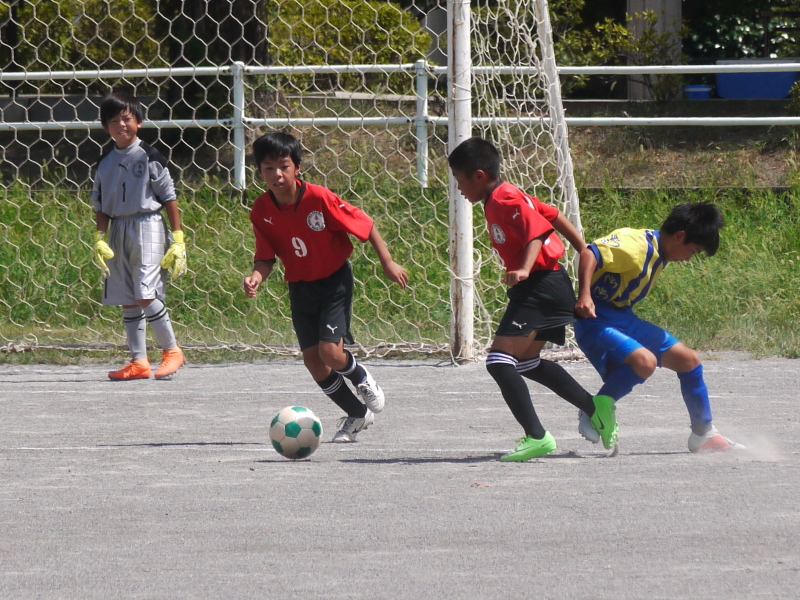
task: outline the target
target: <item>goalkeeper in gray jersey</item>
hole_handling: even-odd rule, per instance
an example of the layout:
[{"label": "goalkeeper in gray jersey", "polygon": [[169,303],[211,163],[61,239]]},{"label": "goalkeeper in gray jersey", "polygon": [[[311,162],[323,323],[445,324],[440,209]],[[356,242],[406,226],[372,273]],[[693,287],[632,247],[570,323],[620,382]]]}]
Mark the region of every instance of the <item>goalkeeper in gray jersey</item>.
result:
[{"label": "goalkeeper in gray jersey", "polygon": [[[176,340],[165,303],[165,282],[167,270],[176,278],[186,271],[186,250],[174,185],[162,155],[137,137],[143,121],[143,108],[135,97],[120,93],[111,93],[101,104],[100,113],[102,125],[116,145],[103,155],[97,165],[91,199],[96,215],[97,231],[94,238],[93,259],[105,276],[102,297],[102,304],[122,306],[125,331],[131,357],[130,363],[108,375],[117,381],[150,378],[151,371],[146,349],[145,323],[149,322],[162,350],[162,361],[154,375],[156,379],[169,379],[185,362],[184,355]],[[171,233],[166,231],[162,210],[166,211]]]}]

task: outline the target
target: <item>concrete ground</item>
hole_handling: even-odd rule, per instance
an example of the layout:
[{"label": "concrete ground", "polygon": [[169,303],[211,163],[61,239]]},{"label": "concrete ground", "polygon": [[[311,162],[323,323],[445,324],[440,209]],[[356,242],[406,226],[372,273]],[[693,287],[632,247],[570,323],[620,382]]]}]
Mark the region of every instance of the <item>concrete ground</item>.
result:
[{"label": "concrete ground", "polygon": [[[353,445],[329,444],[340,413],[311,380],[301,364],[290,361],[184,367],[173,381],[110,382],[105,375],[112,366],[0,366],[0,599],[89,599],[312,598],[417,599],[424,598],[791,598],[800,593],[800,427],[797,404],[800,362],[781,359],[751,360],[740,354],[706,356],[705,371],[719,430],[749,447],[742,453],[695,455],[687,452],[688,419],[673,372],[661,371],[619,404],[620,454],[613,459],[578,436],[576,410],[552,394],[530,383],[537,412],[560,445],[555,455],[517,465],[497,461],[522,434],[481,363],[458,367],[431,361],[367,361],[368,366],[387,393],[387,408]],[[323,420],[325,441],[308,461],[291,462],[274,453],[267,436],[270,418],[285,405],[309,406]],[[600,382],[588,362],[564,365],[591,392]]]}]

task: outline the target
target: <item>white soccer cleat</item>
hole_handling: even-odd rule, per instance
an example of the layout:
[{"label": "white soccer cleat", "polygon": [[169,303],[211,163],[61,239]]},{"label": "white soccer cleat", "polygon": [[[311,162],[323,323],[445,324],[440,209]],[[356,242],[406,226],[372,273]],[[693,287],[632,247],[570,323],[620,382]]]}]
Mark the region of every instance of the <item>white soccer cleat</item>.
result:
[{"label": "white soccer cleat", "polygon": [[357,385],[357,392],[361,399],[372,412],[377,413],[381,412],[384,408],[385,402],[385,398],[384,393],[380,387],[368,371],[365,368],[366,378],[362,383]]},{"label": "white soccer cleat", "polygon": [[361,431],[368,428],[374,421],[374,416],[371,410],[367,409],[365,416],[361,418],[347,416],[340,419],[337,425],[339,429],[332,439],[332,443],[342,443],[355,442],[357,434]]},{"label": "white soccer cleat", "polygon": [[712,425],[710,430],[703,435],[697,435],[693,431],[689,437],[688,446],[690,451],[694,453],[701,452],[713,452],[735,450],[746,450],[745,446],[729,439],[721,435],[716,428]]},{"label": "white soccer cleat", "polygon": [[593,444],[599,443],[601,441],[601,437],[591,422],[591,417],[583,411],[579,411],[579,425],[578,430],[582,437]]}]

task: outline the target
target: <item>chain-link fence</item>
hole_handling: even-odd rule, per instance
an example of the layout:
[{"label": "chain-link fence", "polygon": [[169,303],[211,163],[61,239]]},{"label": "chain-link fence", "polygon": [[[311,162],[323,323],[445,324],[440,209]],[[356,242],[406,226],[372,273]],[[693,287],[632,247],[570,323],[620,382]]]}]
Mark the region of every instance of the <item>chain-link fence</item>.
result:
[{"label": "chain-link fence", "polygon": [[[99,347],[125,344],[119,309],[100,306],[101,276],[89,259],[94,217],[88,198],[93,166],[110,141],[98,122],[98,106],[111,89],[136,94],[148,110],[140,137],[168,156],[188,239],[189,272],[169,287],[167,302],[180,344],[190,348],[245,348],[274,352],[296,352],[286,291],[280,272],[273,275],[254,301],[241,292],[241,277],[249,272],[254,251],[248,206],[263,190],[253,171],[248,146],[257,135],[276,128],[295,134],[303,144],[302,176],[329,188],[374,218],[396,261],[408,270],[411,284],[405,292],[387,282],[369,245],[357,245],[353,260],[355,275],[354,334],[364,350],[381,354],[393,351],[446,351],[450,338],[450,279],[446,108],[449,82],[442,61],[448,14],[437,2],[404,2],[309,0],[241,0],[229,3],[114,1],[22,0],[0,3],[0,144],[2,148],[0,226],[0,309],[4,314],[0,338],[6,347]],[[546,201],[564,205],[558,173],[559,150],[554,145],[548,85],[543,79],[533,5],[543,0],[487,2],[473,8],[473,60],[476,66],[533,67],[526,72],[484,70],[473,88],[477,132],[492,139],[504,153],[505,177]],[[476,344],[483,348],[506,297],[499,283],[501,268],[491,257],[483,221],[476,208],[475,237]]]}]

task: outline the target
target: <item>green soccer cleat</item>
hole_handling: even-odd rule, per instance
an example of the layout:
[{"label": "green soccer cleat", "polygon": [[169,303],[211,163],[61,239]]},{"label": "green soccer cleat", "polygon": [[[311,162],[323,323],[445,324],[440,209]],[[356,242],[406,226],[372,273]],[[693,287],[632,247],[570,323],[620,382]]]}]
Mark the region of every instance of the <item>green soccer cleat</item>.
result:
[{"label": "green soccer cleat", "polygon": [[550,433],[546,432],[544,438],[537,440],[528,435],[519,439],[517,447],[511,452],[501,457],[499,460],[509,462],[523,462],[535,457],[543,456],[551,453],[556,450],[556,441]]},{"label": "green soccer cleat", "polygon": [[593,401],[595,408],[595,412],[591,417],[591,423],[600,435],[604,448],[609,449],[613,448],[617,444],[618,430],[615,413],[615,402],[613,398],[603,395],[593,396]]}]

